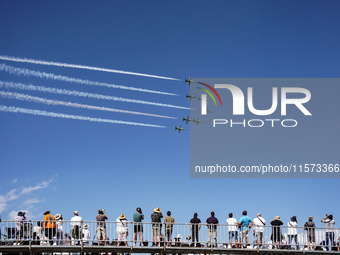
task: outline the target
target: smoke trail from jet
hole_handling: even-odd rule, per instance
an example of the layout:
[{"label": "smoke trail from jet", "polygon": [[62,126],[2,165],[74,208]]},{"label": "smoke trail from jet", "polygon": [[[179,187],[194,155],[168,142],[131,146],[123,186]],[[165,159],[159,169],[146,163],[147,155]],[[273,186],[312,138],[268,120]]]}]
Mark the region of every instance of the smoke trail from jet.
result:
[{"label": "smoke trail from jet", "polygon": [[45,116],[58,118],[71,119],[88,121],[93,122],[107,123],[114,124],[121,124],[139,126],[151,127],[160,128],[167,128],[164,126],[162,126],[150,124],[131,122],[116,120],[107,119],[95,118],[85,116],[73,115],[64,114],[60,113],[48,112],[39,110],[29,109],[25,108],[11,107],[0,105],[0,111],[6,112],[19,113],[35,115],[41,116]]},{"label": "smoke trail from jet", "polygon": [[17,62],[21,62],[33,64],[52,66],[65,67],[90,70],[106,72],[124,74],[154,78],[170,80],[174,80],[178,81],[179,79],[161,76],[134,72],[126,71],[111,69],[96,67],[81,65],[72,64],[56,62],[48,61],[37,60],[24,58],[19,58],[7,56],[1,56],[0,54],[0,59],[3,60]]},{"label": "smoke trail from jet", "polygon": [[146,89],[132,87],[112,84],[101,82],[86,80],[75,78],[70,77],[66,76],[58,75],[51,73],[42,72],[30,70],[31,69],[12,67],[14,66],[9,66],[5,64],[0,64],[0,71],[5,71],[9,73],[18,75],[31,76],[48,79],[57,80],[65,82],[80,84],[83,84],[93,86],[102,86],[112,88],[122,89],[135,91],[142,92],[160,94],[167,95],[178,96],[178,94],[171,93],[159,91],[150,90]]},{"label": "smoke trail from jet", "polygon": [[146,116],[164,118],[175,119],[177,118],[166,116],[153,114],[140,112],[123,110],[110,108],[95,106],[76,103],[62,101],[56,100],[52,100],[39,97],[31,96],[30,95],[11,92],[0,91],[0,96],[12,99],[16,99],[19,100],[45,104],[50,105],[59,105],[71,107],[88,109],[95,110],[124,113],[128,114],[141,115]]},{"label": "smoke trail from jet", "polygon": [[76,91],[72,90],[59,89],[47,87],[31,85],[31,84],[27,85],[19,83],[8,82],[0,81],[0,87],[11,88],[15,89],[35,91],[44,92],[55,94],[57,94],[75,96],[83,97],[92,98],[103,100],[108,100],[124,102],[131,103],[151,105],[163,107],[175,108],[180,109],[186,109],[186,110],[190,109],[190,108],[179,106],[154,102],[138,100],[118,97],[98,94],[83,92]]}]

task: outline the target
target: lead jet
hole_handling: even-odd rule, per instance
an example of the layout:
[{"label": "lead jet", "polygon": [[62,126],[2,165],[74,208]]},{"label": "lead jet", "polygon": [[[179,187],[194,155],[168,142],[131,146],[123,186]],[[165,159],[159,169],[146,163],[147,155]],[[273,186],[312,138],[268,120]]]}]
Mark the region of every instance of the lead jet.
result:
[{"label": "lead jet", "polygon": [[184,118],[183,116],[183,121],[186,121],[185,125],[186,123],[187,125],[189,121],[193,121],[189,119],[189,115],[187,115],[187,118]]},{"label": "lead jet", "polygon": [[191,84],[192,83],[195,81],[191,80],[191,78],[189,75],[189,80],[185,79],[185,83],[189,82],[188,83],[188,88]]},{"label": "lead jet", "polygon": [[189,102],[192,101],[190,100],[197,97],[192,96],[192,92],[190,92],[190,95],[187,95],[186,93],[186,98],[189,98]]},{"label": "lead jet", "polygon": [[197,120],[193,119],[193,123],[196,123],[196,127],[199,123],[204,123],[198,119],[200,118],[198,117],[197,116]]},{"label": "lead jet", "polygon": [[178,135],[182,130],[186,130],[180,127],[182,126],[180,124],[178,128],[175,126],[175,130],[178,130]]}]

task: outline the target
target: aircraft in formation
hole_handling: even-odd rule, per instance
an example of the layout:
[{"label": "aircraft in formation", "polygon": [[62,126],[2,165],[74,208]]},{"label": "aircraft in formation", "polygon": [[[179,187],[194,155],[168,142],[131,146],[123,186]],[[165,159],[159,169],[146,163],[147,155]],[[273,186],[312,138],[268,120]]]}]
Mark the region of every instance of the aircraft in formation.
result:
[{"label": "aircraft in formation", "polygon": [[197,116],[197,120],[193,119],[193,123],[196,123],[196,127],[199,123],[204,123],[198,119],[200,118],[198,117]]},{"label": "aircraft in formation", "polygon": [[[183,121],[185,121],[185,124],[188,124],[191,120],[196,126],[200,123],[204,123],[198,119],[200,118],[198,117],[197,116],[197,120],[193,119],[189,119],[189,115],[188,114],[186,118],[183,117]],[[200,102],[201,100],[201,98],[200,97],[196,97],[192,95],[192,92],[189,93],[191,94],[186,94],[186,98],[189,98],[189,103],[193,98],[197,98]],[[194,83],[194,82],[189,75],[189,79],[185,79],[185,83],[188,83],[188,87],[192,84],[190,83]],[[178,127],[175,126],[175,131],[178,130],[178,134],[185,129],[181,127],[180,123]],[[207,110],[207,112],[212,112],[208,110]]]},{"label": "aircraft in formation", "polygon": [[189,103],[193,98],[197,98],[193,96],[192,97],[192,93],[191,91],[189,95],[187,94],[186,93],[186,98],[189,98]]},{"label": "aircraft in formation", "polygon": [[185,83],[188,83],[188,88],[191,84],[192,83],[195,81],[191,80],[191,78],[189,75],[189,80],[187,79],[185,79]]},{"label": "aircraft in formation", "polygon": [[185,125],[186,123],[187,125],[189,121],[193,121],[189,119],[189,115],[187,115],[187,118],[184,118],[183,116],[183,121],[186,121]]},{"label": "aircraft in formation", "polygon": [[179,124],[178,129],[175,125],[175,130],[178,130],[178,135],[182,130],[186,130],[180,127],[182,126]]}]

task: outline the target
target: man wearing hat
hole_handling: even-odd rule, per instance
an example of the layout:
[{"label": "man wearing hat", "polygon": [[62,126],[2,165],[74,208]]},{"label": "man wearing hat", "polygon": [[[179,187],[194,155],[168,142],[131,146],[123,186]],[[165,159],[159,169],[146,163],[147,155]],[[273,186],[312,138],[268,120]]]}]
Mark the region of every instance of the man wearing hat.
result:
[{"label": "man wearing hat", "polygon": [[74,246],[75,242],[74,240],[79,240],[81,235],[81,227],[83,223],[83,221],[81,217],[80,218],[79,213],[78,211],[74,211],[74,214],[75,216],[71,218],[71,220],[70,224],[72,228],[71,233],[72,239],[72,243]]},{"label": "man wearing hat", "polygon": [[163,216],[159,207],[156,208],[152,210],[155,211],[151,214],[152,226],[152,236],[153,246],[159,246],[161,229],[162,228],[161,219]]},{"label": "man wearing hat", "polygon": [[56,234],[56,220],[54,216],[50,214],[50,211],[46,211],[43,213],[44,217],[44,229],[45,235],[49,241],[52,246],[53,243],[53,238]]}]

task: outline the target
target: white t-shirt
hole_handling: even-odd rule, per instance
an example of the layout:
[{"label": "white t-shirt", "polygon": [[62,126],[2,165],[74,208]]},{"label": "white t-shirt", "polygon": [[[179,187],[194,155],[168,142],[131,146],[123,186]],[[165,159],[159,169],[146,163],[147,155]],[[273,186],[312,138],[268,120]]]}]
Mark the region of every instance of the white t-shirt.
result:
[{"label": "white t-shirt", "polygon": [[290,221],[290,223],[289,221],[287,225],[288,227],[288,235],[297,235],[297,231],[298,223],[296,222]]},{"label": "white t-shirt", "polygon": [[83,236],[83,240],[86,241],[90,240],[91,237],[90,232],[88,229],[82,229]]},{"label": "white t-shirt", "polygon": [[79,216],[75,216],[71,218],[71,223],[69,224],[73,227],[76,225],[81,226],[82,224],[82,218]]},{"label": "white t-shirt", "polygon": [[116,229],[117,233],[124,233],[128,232],[128,225],[127,227],[128,220],[126,219],[122,219],[122,220],[118,218],[117,219],[117,227]]},{"label": "white t-shirt", "polygon": [[228,226],[228,231],[237,231],[237,224],[238,226],[237,222],[238,223],[236,219],[234,218],[228,218],[226,221],[226,222]]},{"label": "white t-shirt", "polygon": [[266,223],[266,222],[262,217],[258,217],[253,219],[254,227],[254,231],[257,232],[264,232],[264,227]]}]

